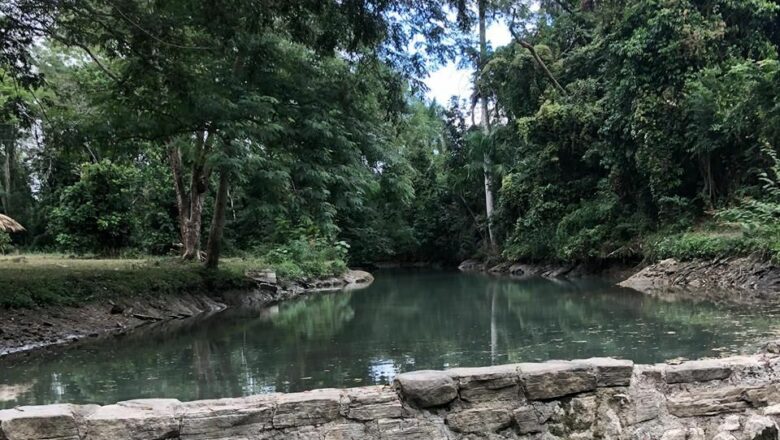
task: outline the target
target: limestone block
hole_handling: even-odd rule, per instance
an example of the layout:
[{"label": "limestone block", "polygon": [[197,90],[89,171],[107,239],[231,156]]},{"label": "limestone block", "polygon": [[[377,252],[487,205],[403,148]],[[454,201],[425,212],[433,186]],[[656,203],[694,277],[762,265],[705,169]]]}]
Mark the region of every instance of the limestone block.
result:
[{"label": "limestone block", "polygon": [[178,416],[181,422],[180,434],[181,440],[192,439],[205,440],[229,438],[233,436],[253,436],[272,428],[272,419],[274,407],[274,396],[258,396],[256,397],[198,401],[181,404],[177,412]]},{"label": "limestone block", "polygon": [[666,383],[670,384],[700,382],[726,379],[732,374],[732,368],[721,360],[712,359],[710,360],[701,360],[685,362],[679,365],[673,365],[666,368],[665,375]]},{"label": "limestone block", "polygon": [[713,436],[713,440],[738,440],[731,433],[727,432],[719,432],[714,438]]},{"label": "limestone block", "polygon": [[447,415],[445,423],[453,430],[457,432],[468,433],[483,433],[496,432],[501,429],[508,427],[512,421],[512,414],[509,408],[505,406],[487,405],[489,406],[478,406],[473,408],[451,413]]},{"label": "limestone block", "polygon": [[526,397],[530,400],[548,400],[593,390],[597,387],[597,378],[594,370],[584,363],[555,361],[546,363],[530,364],[520,364],[519,369]]},{"label": "limestone block", "polygon": [[103,406],[84,418],[84,429],[83,440],[153,440],[178,436],[179,432],[179,423],[174,414],[181,402],[174,399],[148,399],[122,402],[113,405]]},{"label": "limestone block", "polygon": [[375,386],[371,387],[357,388],[346,390],[349,401],[346,416],[351,419],[363,421],[368,421],[383,418],[395,418],[402,417],[404,412],[402,404],[396,392],[392,388],[383,386]]},{"label": "limestone block", "polygon": [[428,420],[420,419],[380,419],[377,423],[378,427],[378,431],[382,440],[450,440],[449,436],[447,435],[442,426]]},{"label": "limestone block", "polygon": [[52,440],[79,440],[79,436],[77,424],[78,418],[97,409],[99,406],[48,405],[46,406],[26,406],[0,411],[0,439],[11,440],[43,439]]},{"label": "limestone block", "polygon": [[520,399],[519,376],[516,365],[503,365],[479,368],[458,368],[447,370],[446,373],[455,380],[458,386],[460,398],[470,402],[486,402],[499,400],[503,401]]},{"label": "limestone block", "polygon": [[750,417],[745,424],[744,432],[747,436],[746,438],[750,440],[777,440],[780,436],[780,431],[777,424],[770,417],[754,415]]},{"label": "limestone block", "polygon": [[367,431],[366,426],[361,423],[354,423],[340,424],[336,423],[336,424],[323,425],[321,429],[322,440],[364,440],[374,438]]},{"label": "limestone block", "polygon": [[639,390],[633,391],[630,395],[630,402],[629,409],[625,417],[625,423],[630,426],[653,420],[659,417],[666,402],[665,397],[659,392],[655,390]]},{"label": "limestone block", "polygon": [[726,417],[720,425],[718,430],[731,432],[736,431],[740,429],[741,425],[740,417],[737,415],[731,415]]},{"label": "limestone block", "polygon": [[542,432],[544,428],[534,407],[527,405],[518,408],[513,411],[513,418],[518,428],[519,434],[529,434]]},{"label": "limestone block", "polygon": [[395,383],[402,393],[403,398],[423,408],[445,405],[453,400],[457,397],[457,387],[455,381],[446,372],[425,370],[415,372],[405,373],[396,377]]},{"label": "limestone block", "polygon": [[619,360],[611,358],[590,358],[581,362],[591,365],[595,369],[597,377],[597,387],[608,387],[629,386],[634,368],[634,362],[626,360]]},{"label": "limestone block", "polygon": [[705,434],[703,430],[699,428],[682,428],[680,429],[676,429],[665,431],[660,440],[705,440]]},{"label": "limestone block", "polygon": [[322,389],[306,392],[280,395],[277,401],[276,411],[273,416],[273,425],[276,429],[301,426],[323,424],[338,419],[340,415],[340,409],[344,398],[340,390],[332,389]]},{"label": "limestone block", "polygon": [[691,391],[672,395],[668,397],[667,401],[669,412],[678,417],[714,416],[720,414],[742,411],[749,407],[748,402],[744,400],[744,394],[746,390],[744,387],[739,387],[729,386],[706,391]]}]

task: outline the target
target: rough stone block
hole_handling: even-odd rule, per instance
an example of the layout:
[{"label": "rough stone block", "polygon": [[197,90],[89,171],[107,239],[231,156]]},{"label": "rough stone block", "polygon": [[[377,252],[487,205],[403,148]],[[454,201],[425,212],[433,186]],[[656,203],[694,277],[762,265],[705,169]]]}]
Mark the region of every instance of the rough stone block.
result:
[{"label": "rough stone block", "polygon": [[98,408],[97,406],[87,406],[79,407],[72,405],[49,405],[45,406],[24,406],[13,409],[0,411],[0,439],[11,440],[43,439],[52,440],[79,440],[77,421],[79,417]]},{"label": "rough stone block", "polygon": [[441,425],[424,419],[382,419],[378,421],[378,429],[379,435],[382,440],[450,440],[450,438],[446,433]]},{"label": "rough stone block", "polygon": [[457,389],[455,381],[446,372],[429,370],[406,373],[400,375],[396,377],[395,382],[405,399],[423,408],[445,405],[453,400],[457,397]]},{"label": "rough stone block", "polygon": [[468,433],[487,433],[494,432],[507,427],[512,423],[512,414],[509,408],[505,406],[477,406],[477,407],[456,412],[451,413],[447,415],[445,423],[453,430],[457,432]]},{"label": "rough stone block", "polygon": [[731,375],[732,371],[731,367],[720,360],[713,359],[711,360],[702,360],[685,362],[679,365],[673,365],[666,368],[665,375],[666,383],[670,384],[700,382],[726,379]]},{"label": "rough stone block", "polygon": [[150,399],[123,402],[113,405],[104,406],[85,417],[83,440],[152,440],[177,437],[179,433],[179,423],[174,414],[181,402],[174,399]]},{"label": "rough stone block", "polygon": [[776,423],[771,418],[764,416],[759,416],[755,415],[750,417],[745,424],[744,433],[748,435],[744,438],[751,440],[775,440],[780,438],[780,429]]},{"label": "rough stone block", "polygon": [[346,391],[349,399],[349,405],[347,409],[346,416],[351,419],[363,421],[368,421],[382,418],[386,419],[402,417],[404,412],[402,404],[396,392],[391,388],[383,386],[377,386],[373,387],[355,388]]},{"label": "rough stone block", "polygon": [[702,429],[698,428],[681,428],[679,429],[675,429],[669,430],[663,433],[660,440],[705,440],[705,433]]},{"label": "rough stone block", "polygon": [[670,413],[678,417],[688,417],[711,416],[727,413],[731,413],[746,410],[749,406],[748,402],[744,400],[744,394],[746,389],[742,387],[724,387],[715,390],[703,391],[691,391],[672,395],[667,398],[667,405]]},{"label": "rough stone block", "polygon": [[180,436],[182,440],[189,439],[217,439],[230,438],[234,436],[255,436],[272,427],[272,419],[274,407],[274,396],[259,396],[257,397],[196,401],[182,404],[177,411],[177,416],[181,421]]},{"label": "rough stone block", "polygon": [[320,429],[322,436],[322,440],[364,440],[374,438],[368,433],[365,425],[360,423],[349,423],[347,424],[335,424],[325,425]]},{"label": "rough stone block", "polygon": [[502,365],[498,366],[475,368],[456,368],[445,371],[458,383],[460,399],[471,402],[479,402],[516,400],[520,399],[519,376],[516,365]]},{"label": "rough stone block", "polygon": [[589,364],[595,369],[597,377],[597,387],[610,387],[629,386],[630,384],[634,368],[634,364],[632,361],[609,358],[590,358],[581,362]]},{"label": "rough stone block", "polygon": [[597,385],[597,378],[594,370],[584,363],[555,361],[546,363],[530,364],[520,364],[519,369],[526,397],[530,400],[547,400],[575,394],[596,389]]},{"label": "rough stone block", "polygon": [[280,395],[277,401],[277,408],[273,418],[273,425],[276,429],[309,425],[323,424],[337,419],[340,415],[340,410],[342,403],[346,403],[341,391],[334,389],[324,389],[300,393]]},{"label": "rough stone block", "polygon": [[513,418],[518,427],[519,434],[525,434],[538,433],[543,431],[543,426],[535,409],[531,406],[523,406],[513,410]]}]

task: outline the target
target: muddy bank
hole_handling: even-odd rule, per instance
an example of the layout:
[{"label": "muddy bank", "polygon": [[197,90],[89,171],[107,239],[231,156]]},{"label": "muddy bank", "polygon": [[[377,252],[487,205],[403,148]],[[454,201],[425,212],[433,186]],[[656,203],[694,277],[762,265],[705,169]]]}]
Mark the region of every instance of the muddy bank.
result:
[{"label": "muddy bank", "polygon": [[96,301],[79,307],[55,307],[2,310],[2,321],[0,325],[0,356],[27,352],[41,348],[69,343],[87,338],[121,334],[143,326],[189,318],[199,315],[223,310],[228,307],[249,304],[260,307],[314,293],[366,287],[374,280],[369,273],[361,271],[350,271],[342,277],[306,281],[286,282],[277,280],[275,274],[268,272],[247,273],[254,281],[255,287],[244,291],[204,292],[179,295],[133,297],[129,299]]}]

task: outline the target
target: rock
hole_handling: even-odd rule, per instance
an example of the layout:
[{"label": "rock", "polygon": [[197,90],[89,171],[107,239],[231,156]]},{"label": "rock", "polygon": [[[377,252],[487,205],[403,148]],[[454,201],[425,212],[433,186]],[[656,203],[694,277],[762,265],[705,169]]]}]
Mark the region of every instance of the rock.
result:
[{"label": "rock", "polygon": [[780,437],[778,426],[773,420],[765,416],[752,416],[746,421],[744,432],[746,435],[748,440],[778,440],[779,435]]},{"label": "rock", "polygon": [[543,426],[535,409],[531,406],[523,406],[513,410],[513,418],[518,427],[518,432],[521,434],[525,434],[538,433],[543,431]]},{"label": "rock", "polygon": [[727,432],[720,432],[711,440],[738,440],[731,433]]},{"label": "rock", "polygon": [[426,370],[408,373],[404,373],[396,377],[395,382],[405,399],[423,408],[445,405],[453,400],[457,397],[457,388],[454,380],[446,372]]},{"label": "rock", "polygon": [[470,260],[463,261],[458,267],[459,270],[465,272],[484,272],[486,268],[486,264],[477,260],[469,259]]},{"label": "rock", "polygon": [[567,413],[567,427],[572,430],[577,431],[585,430],[593,426],[596,421],[596,416],[597,402],[595,396],[585,396],[583,397],[575,397],[571,399]]},{"label": "rock", "polygon": [[450,436],[445,433],[443,427],[432,422],[422,419],[380,419],[377,424],[378,431],[382,440],[450,440]]},{"label": "rock", "polygon": [[332,389],[322,389],[306,392],[280,395],[277,401],[277,407],[273,417],[273,427],[277,429],[321,424],[335,420],[339,417],[343,398],[341,390]]},{"label": "rock", "polygon": [[496,432],[501,429],[508,427],[512,421],[512,414],[509,408],[505,406],[479,406],[474,408],[451,413],[446,418],[446,424],[453,430],[457,432],[468,433],[483,433]]},{"label": "rock", "polygon": [[597,383],[598,387],[608,387],[629,386],[634,368],[634,362],[626,360],[619,360],[611,358],[592,358],[581,361],[594,367],[597,375]]},{"label": "rock", "polygon": [[374,281],[373,275],[368,272],[360,270],[350,270],[343,276],[343,280],[346,284],[347,289],[358,287],[364,287],[370,284]]},{"label": "rock", "polygon": [[723,422],[719,427],[720,430],[725,431],[735,431],[739,430],[741,426],[740,417],[737,415],[730,415],[725,418]]},{"label": "rock", "polygon": [[366,426],[360,423],[341,424],[337,423],[336,424],[326,425],[321,428],[322,437],[317,436],[313,437],[318,440],[322,439],[323,440],[358,440],[369,439],[373,437],[367,432]]},{"label": "rock", "polygon": [[268,269],[262,269],[264,270],[250,271],[246,272],[246,276],[254,280],[259,284],[265,284],[274,285],[278,284],[278,280],[275,271]]},{"label": "rock", "polygon": [[211,400],[190,402],[182,404],[177,411],[177,416],[180,421],[180,440],[195,439],[219,439],[244,436],[257,436],[265,430],[272,428],[272,419],[274,407],[274,395],[258,397]]},{"label": "rock", "polygon": [[572,362],[557,362],[552,362],[536,364],[520,364],[519,369],[522,383],[526,397],[530,400],[547,400],[593,390],[597,387],[597,378],[595,372],[585,364]]},{"label": "rock", "polygon": [[728,386],[709,391],[693,391],[682,393],[672,395],[668,397],[668,408],[670,413],[678,417],[714,416],[719,414],[743,411],[749,407],[748,402],[744,400],[744,394],[746,390],[744,387],[740,387]]},{"label": "rock", "polygon": [[483,402],[499,400],[503,401],[512,400],[518,400],[520,397],[519,376],[516,365],[504,365],[491,367],[473,368],[457,368],[446,370],[446,373],[456,381],[459,389],[460,399],[471,402]]},{"label": "rock", "polygon": [[627,425],[635,425],[652,420],[656,419],[660,416],[662,408],[665,402],[665,398],[660,392],[653,390],[645,390],[632,393],[630,400],[630,407],[626,419]]},{"label": "rock", "polygon": [[699,428],[684,428],[682,429],[675,429],[666,431],[661,437],[661,440],[705,440],[705,434],[703,430]]},{"label": "rock", "polygon": [[150,399],[129,401],[101,407],[84,418],[84,429],[83,440],[137,440],[173,438],[179,436],[179,423],[174,414],[181,402],[174,399]]},{"label": "rock", "polygon": [[349,401],[346,416],[351,419],[363,421],[368,421],[382,418],[387,419],[403,417],[403,406],[397,394],[392,388],[381,386],[358,388],[346,390]]},{"label": "rock", "polygon": [[702,360],[685,362],[679,365],[675,365],[667,367],[665,373],[666,382],[669,384],[701,382],[726,379],[731,375],[732,369],[719,360],[714,359],[710,360]]},{"label": "rock", "polygon": [[10,440],[44,439],[51,440],[80,440],[78,429],[77,419],[90,412],[95,410],[98,406],[89,406],[79,407],[72,405],[50,405],[46,406],[24,406],[13,409],[0,411],[0,438]]},{"label": "rock", "polygon": [[780,354],[780,340],[776,341],[772,341],[765,344],[762,349],[763,352],[773,354]]},{"label": "rock", "polygon": [[118,304],[113,304],[110,310],[110,315],[115,315],[124,313],[125,309],[125,307]]},{"label": "rock", "polygon": [[776,405],[769,406],[763,409],[763,411],[764,415],[771,416],[776,416],[780,417],[780,404],[776,404]]}]

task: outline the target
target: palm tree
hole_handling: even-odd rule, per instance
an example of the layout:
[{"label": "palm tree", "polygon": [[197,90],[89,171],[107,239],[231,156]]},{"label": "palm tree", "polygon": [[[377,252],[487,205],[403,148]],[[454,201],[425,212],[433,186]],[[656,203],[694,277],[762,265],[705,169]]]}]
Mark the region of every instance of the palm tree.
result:
[{"label": "palm tree", "polygon": [[25,228],[15,220],[5,215],[0,214],[0,231],[9,232],[21,232],[25,231]]}]

